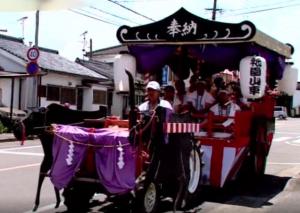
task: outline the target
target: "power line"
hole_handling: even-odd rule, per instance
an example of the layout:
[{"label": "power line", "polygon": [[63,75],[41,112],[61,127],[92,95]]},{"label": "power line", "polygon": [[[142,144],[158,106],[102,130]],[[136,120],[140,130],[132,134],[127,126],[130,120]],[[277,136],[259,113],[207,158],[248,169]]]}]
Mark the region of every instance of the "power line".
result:
[{"label": "power line", "polygon": [[112,13],[110,13],[106,11],[100,9],[93,6],[91,6],[89,7],[95,10],[97,10],[105,14],[107,14],[120,19],[131,22],[132,23],[140,25],[139,24],[139,23],[133,21],[127,18],[122,17],[114,14]]},{"label": "power line", "polygon": [[275,5],[286,4],[296,1],[300,1],[298,0],[291,0],[287,1],[275,2],[271,4],[266,4],[254,6],[245,8],[234,9],[232,10],[227,10],[233,12],[238,11],[252,9],[260,8],[264,7],[268,7],[272,6],[274,7]]},{"label": "power line", "polygon": [[106,0],[117,5],[131,12],[135,13],[135,14],[145,18],[147,19],[155,22],[155,20],[142,14],[135,11],[117,2],[112,0]]},{"label": "power line", "polygon": [[105,20],[94,17],[83,13],[75,10],[73,9],[69,9],[70,11],[84,16],[97,20],[105,23],[117,26],[121,26],[118,24],[116,24]]},{"label": "power line", "polygon": [[289,7],[300,6],[300,2],[299,4],[295,4],[283,6],[276,7],[263,9],[251,11],[240,13],[229,15],[224,17],[234,16],[243,15],[254,13],[263,12],[274,10],[287,8]]},{"label": "power line", "polygon": [[[223,17],[233,16],[238,15],[243,15],[245,13],[249,13],[247,12],[253,13],[253,11],[245,11],[246,10],[260,8],[268,7],[273,6],[277,5],[290,3],[296,1],[300,1],[298,0],[291,0],[287,1],[275,2],[271,4],[266,4],[254,6],[242,8],[234,9],[217,9],[216,7],[216,11],[220,13]],[[214,10],[213,9],[213,8],[206,8],[204,14],[207,15],[212,13],[210,11]],[[242,13],[236,14],[226,15],[224,16],[223,14],[224,12],[228,12],[233,13],[238,11],[242,11],[240,12]],[[242,12],[243,10],[246,12]],[[254,12],[256,11],[255,9]],[[266,8],[268,9],[270,8]],[[262,8],[261,10],[263,10]]]},{"label": "power line", "polygon": [[[77,11],[81,12],[87,15],[88,15],[88,14],[93,16],[94,17],[102,17],[100,16],[99,15],[84,9],[79,9],[78,7]],[[109,19],[105,19],[105,21],[113,23],[117,25],[122,25],[120,23],[116,22],[113,21]]]}]

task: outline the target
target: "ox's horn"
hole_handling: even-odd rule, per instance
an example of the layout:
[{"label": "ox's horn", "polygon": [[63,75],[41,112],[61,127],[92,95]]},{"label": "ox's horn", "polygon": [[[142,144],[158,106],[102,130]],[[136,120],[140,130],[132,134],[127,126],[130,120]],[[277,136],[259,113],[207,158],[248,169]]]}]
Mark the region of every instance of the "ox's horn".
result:
[{"label": "ox's horn", "polygon": [[135,91],[134,80],[132,74],[127,70],[125,70],[126,74],[128,75],[129,87],[129,104],[130,108],[129,117],[129,129],[131,130],[130,135],[130,140],[133,145],[134,139],[134,134],[133,136],[134,131],[132,131],[132,127],[133,127],[136,125],[137,121],[137,113],[135,105]]}]

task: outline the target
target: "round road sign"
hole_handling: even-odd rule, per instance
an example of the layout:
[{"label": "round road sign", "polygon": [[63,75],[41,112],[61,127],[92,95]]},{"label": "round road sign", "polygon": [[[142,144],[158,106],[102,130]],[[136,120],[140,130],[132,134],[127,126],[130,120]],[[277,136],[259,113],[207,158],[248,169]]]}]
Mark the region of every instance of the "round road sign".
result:
[{"label": "round road sign", "polygon": [[39,69],[39,66],[36,62],[32,61],[28,63],[27,64],[26,69],[28,74],[33,75],[37,73]]},{"label": "round road sign", "polygon": [[38,48],[32,47],[33,48],[29,48],[27,52],[27,58],[32,61],[36,61],[38,58],[40,53],[39,52]]}]

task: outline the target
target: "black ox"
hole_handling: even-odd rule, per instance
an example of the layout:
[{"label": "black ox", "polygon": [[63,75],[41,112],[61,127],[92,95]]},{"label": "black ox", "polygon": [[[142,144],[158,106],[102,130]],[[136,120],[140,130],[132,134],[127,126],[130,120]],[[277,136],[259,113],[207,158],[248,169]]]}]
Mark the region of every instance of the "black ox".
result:
[{"label": "black ox", "polygon": [[[51,168],[52,163],[53,159],[52,154],[52,149],[53,135],[49,129],[50,125],[54,123],[61,124],[71,124],[83,126],[89,126],[88,122],[83,122],[89,119],[98,119],[102,118],[106,116],[107,111],[105,107],[101,108],[97,111],[84,111],[74,110],[70,109],[58,104],[51,104],[46,108],[42,109],[36,112],[32,112],[27,118],[20,122],[16,123],[13,127],[13,132],[15,136],[18,140],[22,140],[30,135],[37,135],[41,142],[44,153],[44,157],[40,167],[40,170],[35,202],[34,211],[38,208],[40,200],[40,193],[42,184],[47,174]],[[56,200],[56,208],[59,206],[60,202],[59,190],[55,188]],[[101,126],[101,121],[98,124],[100,128]]]},{"label": "black ox", "polygon": [[[135,129],[133,137],[132,145],[136,147],[138,160],[136,166],[139,176],[136,181],[137,184],[134,190],[135,197],[131,197],[130,193],[117,196],[114,194],[109,194],[101,185],[101,181],[95,185],[96,182],[83,183],[82,181],[74,179],[64,190],[63,194],[65,198],[64,202],[69,212],[87,212],[90,204],[89,202],[94,193],[107,193],[108,197],[108,201],[112,201],[117,208],[122,212],[144,212],[153,213],[158,211],[161,197],[173,197],[173,210],[184,207],[184,203],[189,202],[194,196],[188,190],[189,183],[191,179],[190,172],[190,155],[192,151],[197,152],[197,147],[194,146],[191,133],[170,134],[167,138],[164,129],[164,125],[167,120],[171,122],[191,122],[192,119],[187,115],[177,115],[170,113],[166,108],[158,107],[152,112],[142,112],[140,121],[133,128]],[[86,178],[93,177],[91,173],[77,174],[77,178]],[[129,202],[128,198],[133,200]],[[113,212],[117,211],[114,208]]]}]

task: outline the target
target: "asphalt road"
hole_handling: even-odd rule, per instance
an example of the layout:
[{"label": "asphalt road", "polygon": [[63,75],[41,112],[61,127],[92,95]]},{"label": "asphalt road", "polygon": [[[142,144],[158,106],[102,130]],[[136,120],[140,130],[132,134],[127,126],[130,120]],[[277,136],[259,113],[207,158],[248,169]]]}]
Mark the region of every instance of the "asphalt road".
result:
[{"label": "asphalt road", "polygon": [[[208,189],[203,190],[203,197],[195,207],[190,209],[189,212],[203,212],[207,213],[222,212],[290,212],[299,212],[300,208],[300,154],[300,119],[290,118],[286,120],[281,120],[276,122],[276,134],[269,154],[266,172],[265,176],[260,184],[254,184],[250,181],[246,182],[231,183],[223,189],[215,191]],[[18,142],[5,142],[0,143],[0,213],[24,213],[31,212],[33,205],[36,189],[39,170],[39,165],[43,156],[43,152],[38,140],[27,140],[24,146],[20,146]],[[42,189],[40,206],[37,212],[63,212],[66,210],[63,205],[54,211],[55,197],[53,187],[49,179],[47,178]],[[161,212],[172,212],[170,203],[164,201]],[[104,208],[100,209],[98,205],[92,209],[92,212],[109,212]]]},{"label": "asphalt road", "polygon": [[245,183],[232,183],[224,189],[212,195],[208,198],[204,200],[202,204],[194,209],[195,211],[197,208],[203,212],[213,213],[226,212],[235,213],[262,212],[279,212],[277,213],[288,212],[292,213],[300,212],[300,158],[300,118],[290,118],[286,120],[276,120],[276,131],[268,158],[266,170],[266,174],[260,184],[254,184],[250,181]]}]

